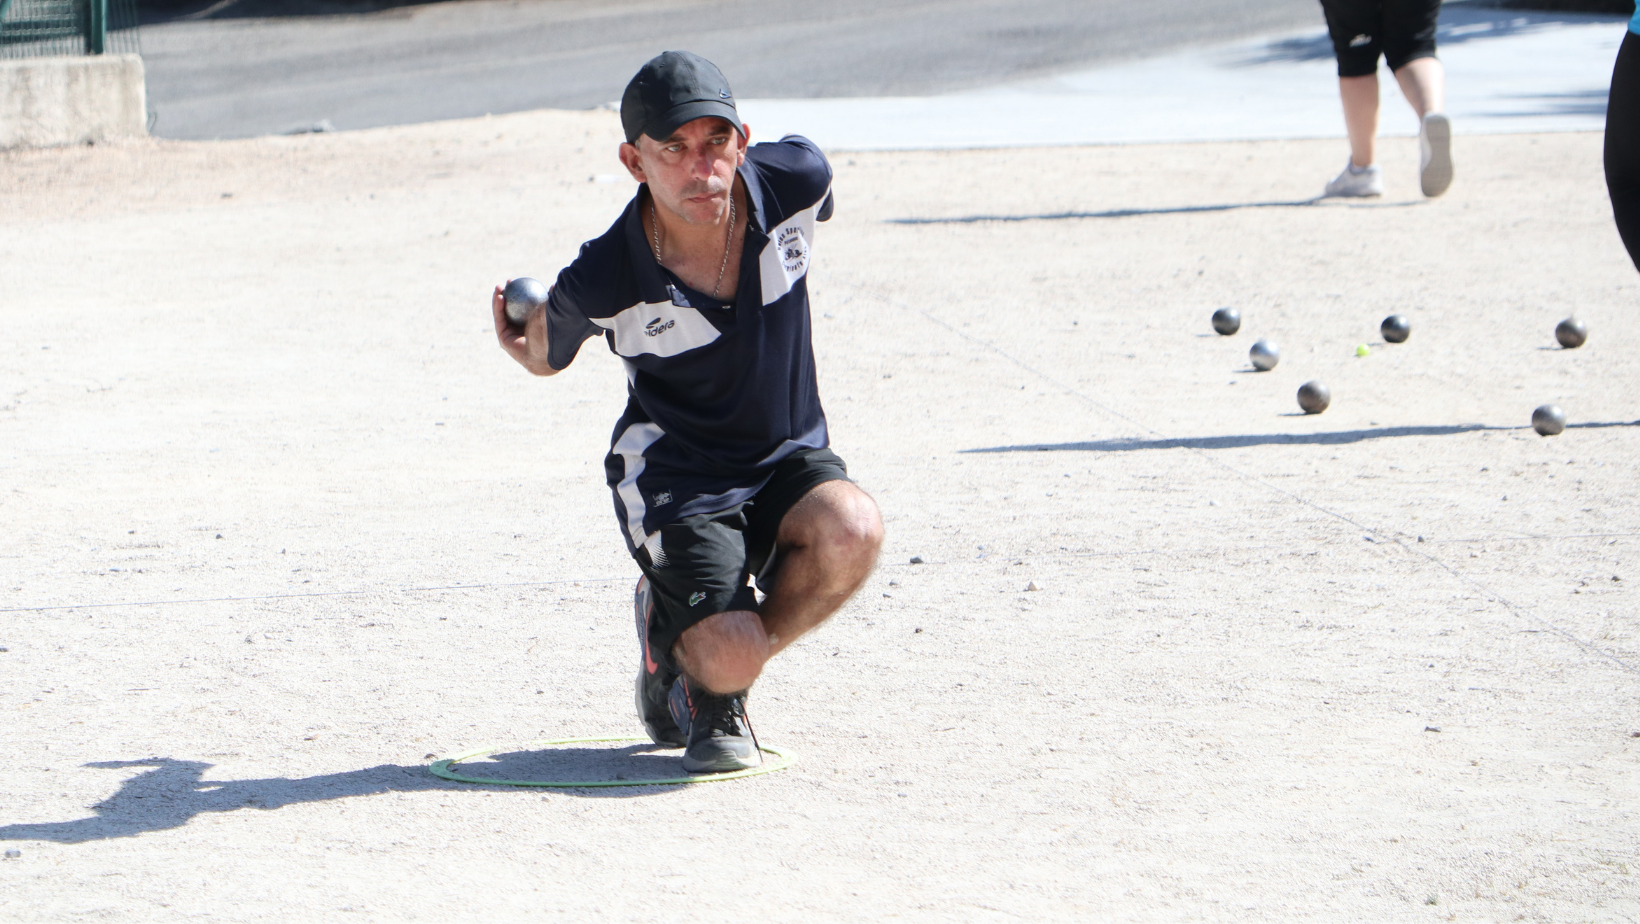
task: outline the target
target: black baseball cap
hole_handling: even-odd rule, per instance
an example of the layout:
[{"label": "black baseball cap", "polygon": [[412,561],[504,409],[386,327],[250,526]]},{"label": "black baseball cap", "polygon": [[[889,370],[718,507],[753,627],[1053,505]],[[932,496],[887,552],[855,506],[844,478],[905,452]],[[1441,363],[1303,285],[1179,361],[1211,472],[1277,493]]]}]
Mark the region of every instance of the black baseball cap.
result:
[{"label": "black baseball cap", "polygon": [[689,52],[667,51],[647,62],[626,86],[621,103],[621,117],[627,140],[633,144],[642,133],[656,140],[664,140],[685,123],[703,117],[720,117],[730,122],[737,131],[743,131],[728,83],[719,69],[709,61]]}]

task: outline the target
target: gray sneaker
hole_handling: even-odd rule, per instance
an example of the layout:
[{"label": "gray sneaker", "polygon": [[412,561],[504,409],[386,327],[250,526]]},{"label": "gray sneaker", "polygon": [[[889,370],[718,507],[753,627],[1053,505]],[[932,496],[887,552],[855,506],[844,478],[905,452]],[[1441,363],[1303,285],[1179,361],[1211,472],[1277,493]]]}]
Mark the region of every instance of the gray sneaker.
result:
[{"label": "gray sneaker", "polygon": [[1324,197],[1371,197],[1382,196],[1384,192],[1381,170],[1376,164],[1366,167],[1358,173],[1353,171],[1351,162],[1347,162],[1345,169],[1325,186]]},{"label": "gray sneaker", "polygon": [[1451,124],[1447,116],[1441,113],[1429,113],[1424,117],[1420,133],[1420,181],[1423,194],[1427,197],[1437,197],[1447,191],[1453,179],[1454,171],[1450,150]]},{"label": "gray sneaker", "polygon": [[761,764],[761,755],[745,709],[747,692],[727,695],[714,694],[680,676],[670,692],[670,705],[673,718],[688,740],[683,759],[683,768],[689,773],[721,773],[753,768]]}]

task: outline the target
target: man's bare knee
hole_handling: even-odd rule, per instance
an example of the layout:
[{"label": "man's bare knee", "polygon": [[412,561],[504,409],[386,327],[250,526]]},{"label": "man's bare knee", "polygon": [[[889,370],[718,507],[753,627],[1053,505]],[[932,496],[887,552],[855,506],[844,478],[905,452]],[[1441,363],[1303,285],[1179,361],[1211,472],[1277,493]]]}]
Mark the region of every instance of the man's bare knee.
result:
[{"label": "man's bare knee", "polygon": [[874,500],[856,486],[846,481],[833,481],[817,486],[795,506],[782,524],[781,539],[794,546],[812,548],[824,555],[845,560],[862,558],[874,559],[883,539],[882,521]]},{"label": "man's bare knee", "polygon": [[695,681],[715,693],[733,693],[749,688],[759,675],[770,654],[769,638],[757,613],[747,611],[732,611],[713,615],[685,631],[674,646],[673,652],[680,666]]},{"label": "man's bare knee", "polygon": [[833,500],[825,514],[816,518],[810,534],[810,546],[828,568],[850,573],[869,570],[875,562],[883,540],[883,525],[875,502],[863,492],[856,489]]}]

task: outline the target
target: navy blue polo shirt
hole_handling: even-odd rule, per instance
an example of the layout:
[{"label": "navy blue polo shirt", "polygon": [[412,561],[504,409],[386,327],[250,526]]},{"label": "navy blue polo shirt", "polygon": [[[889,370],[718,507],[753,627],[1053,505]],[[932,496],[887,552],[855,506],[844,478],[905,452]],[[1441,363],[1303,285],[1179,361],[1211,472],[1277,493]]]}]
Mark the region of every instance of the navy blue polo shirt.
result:
[{"label": "navy blue polo shirt", "polygon": [[776,463],[798,451],[829,446],[826,423],[817,388],[806,283],[816,222],[831,217],[831,167],[814,143],[797,135],[750,147],[738,174],[745,186],[748,214],[736,299],[724,303],[692,289],[657,262],[640,218],[646,191],[641,189],[607,233],[583,245],[576,260],[559,274],[546,308],[550,364],[559,370],[569,365],[584,341],[600,332],[626,366],[629,401],[614,430],[605,468],[622,531],[632,552],[665,525],[687,515],[722,512],[750,498],[766,483]]}]

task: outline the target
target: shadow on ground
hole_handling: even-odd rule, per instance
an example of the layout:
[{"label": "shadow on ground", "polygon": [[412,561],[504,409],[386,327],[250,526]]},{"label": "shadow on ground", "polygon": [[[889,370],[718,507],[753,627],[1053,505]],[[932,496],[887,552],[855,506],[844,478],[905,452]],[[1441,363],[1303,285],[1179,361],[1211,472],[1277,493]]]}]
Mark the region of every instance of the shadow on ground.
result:
[{"label": "shadow on ground", "polygon": [[1603,116],[1607,113],[1608,89],[1600,88],[1577,92],[1503,97],[1524,104],[1527,108],[1508,110],[1489,110],[1485,114],[1490,117],[1585,116]]},{"label": "shadow on ground", "polygon": [[885,223],[911,225],[958,224],[989,222],[1013,222],[1127,218],[1140,216],[1224,212],[1248,209],[1283,208],[1303,208],[1319,206],[1342,208],[1400,208],[1423,205],[1427,200],[1412,200],[1389,202],[1372,202],[1346,201],[1317,197],[1301,200],[1254,202],[1156,208],[1136,208],[1099,211],[1074,211],[1050,213],[1007,215],[1000,214],[942,217],[885,219]]},{"label": "shadow on ground", "polygon": [[[966,449],[962,453],[993,453],[1062,451],[1113,452],[1182,448],[1193,449],[1217,449],[1272,445],[1333,445],[1354,443],[1374,439],[1416,436],[1444,436],[1480,431],[1510,431],[1527,430],[1531,427],[1505,427],[1474,424],[1461,425],[1396,427],[1303,434],[1270,434],[1158,439],[1125,439],[1047,444],[1032,444]],[[1640,426],[1639,420],[1631,422],[1568,423],[1567,429],[1590,429]]]},{"label": "shadow on ground", "polygon": [[[112,796],[92,806],[93,815],[68,821],[0,825],[0,840],[77,843],[126,837],[182,827],[198,815],[255,809],[272,810],[291,805],[400,792],[449,791],[540,791],[527,788],[459,783],[435,778],[424,765],[380,765],[352,771],[298,778],[271,778],[236,780],[202,780],[211,763],[155,757],[141,760],[95,762],[84,766],[96,769],[150,768],[126,780]],[[681,773],[676,752],[663,753],[651,744],[617,748],[573,748],[513,752],[459,767],[471,775],[505,779],[609,780],[622,776],[631,779],[676,777]],[[552,791],[574,796],[612,798],[652,795],[682,787],[673,785],[590,789],[557,789]]]},{"label": "shadow on ground", "polygon": [[[1443,9],[1436,36],[1437,48],[1490,39],[1504,38],[1553,27],[1619,20],[1619,15],[1584,12],[1501,9],[1486,5],[1448,2]],[[1233,62],[1236,67],[1333,59],[1334,51],[1330,39],[1324,31],[1311,34],[1272,41],[1258,52]]]}]

